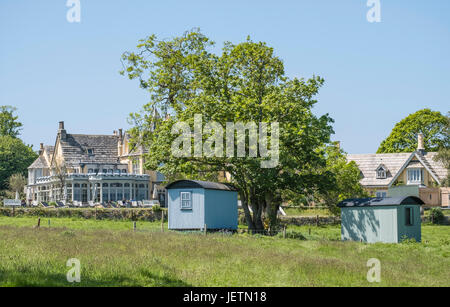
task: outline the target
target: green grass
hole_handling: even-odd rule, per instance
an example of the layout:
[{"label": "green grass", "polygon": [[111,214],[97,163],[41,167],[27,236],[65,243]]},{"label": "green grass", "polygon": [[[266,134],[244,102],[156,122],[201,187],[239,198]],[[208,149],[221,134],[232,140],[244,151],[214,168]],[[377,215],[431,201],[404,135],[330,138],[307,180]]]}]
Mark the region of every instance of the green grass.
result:
[{"label": "green grass", "polygon": [[[273,237],[243,234],[235,235],[187,233],[160,232],[160,223],[137,222],[138,232],[132,232],[132,222],[101,221],[78,219],[52,219],[50,228],[46,219],[41,219],[41,229],[34,229],[37,218],[14,218],[0,217],[0,286],[251,286],[447,286],[450,279],[450,227],[423,225],[423,243],[383,244],[367,244],[339,241],[340,226],[317,227],[293,226],[288,227],[288,234],[295,238],[282,239],[281,235]],[[81,262],[81,284],[69,284],[66,280],[68,258],[78,258]],[[365,264],[371,258],[378,258],[381,262],[381,284],[368,284],[366,277],[368,269]]]}]

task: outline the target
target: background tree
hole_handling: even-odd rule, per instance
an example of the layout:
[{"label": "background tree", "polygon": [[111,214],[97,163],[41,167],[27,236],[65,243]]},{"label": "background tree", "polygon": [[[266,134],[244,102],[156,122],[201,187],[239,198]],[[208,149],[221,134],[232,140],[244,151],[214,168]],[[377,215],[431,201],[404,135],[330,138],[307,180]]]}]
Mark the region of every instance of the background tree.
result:
[{"label": "background tree", "polygon": [[20,173],[16,173],[18,174],[14,174],[9,177],[8,184],[11,191],[11,192],[15,193],[15,198],[18,199],[19,199],[20,193],[23,192],[25,186],[27,182],[25,177]]},{"label": "background tree", "polygon": [[[57,186],[59,189],[59,200],[66,201],[67,201],[66,188],[66,180],[68,172],[67,168],[64,162],[55,162],[55,163],[52,169],[53,173],[53,174],[56,178],[58,183]],[[55,196],[55,200],[57,200],[56,198]]]},{"label": "background tree", "polygon": [[410,115],[395,125],[390,135],[381,144],[377,152],[378,153],[414,152],[417,148],[417,137],[419,133],[423,133],[424,139],[425,150],[431,152],[436,151],[445,145],[445,131],[447,123],[447,118],[439,112],[435,112],[429,109],[418,110],[416,113]]},{"label": "background tree", "polygon": [[338,207],[336,206],[340,201],[351,198],[360,198],[369,196],[364,190],[360,182],[361,177],[359,168],[354,161],[347,162],[346,158],[346,154],[336,143],[327,147],[326,152],[327,161],[326,166],[326,170],[333,174],[336,184],[329,188],[318,193],[316,196],[317,201],[325,204],[334,214],[338,214],[340,212]]},{"label": "background tree", "polygon": [[18,137],[18,134],[19,136],[22,125],[22,123],[18,122],[18,116],[15,116],[14,113],[17,109],[15,107],[9,106],[0,106],[0,136],[5,136]]},{"label": "background tree", "polygon": [[[314,98],[324,81],[318,76],[308,80],[285,77],[283,61],[274,55],[274,50],[262,42],[256,43],[250,40],[236,45],[226,42],[219,56],[209,50],[214,43],[195,29],[169,41],[158,41],[154,35],[140,41],[137,52],[125,52],[122,58],[124,69],[121,73],[139,81],[140,87],[148,91],[150,95],[150,101],[141,112],[130,116],[135,128],[131,129],[132,140],[151,149],[146,157],[146,168],[159,170],[170,180],[177,177],[194,178],[208,174],[215,176],[220,172],[226,172],[232,175],[232,183],[238,188],[249,229],[260,230],[264,228],[263,217],[268,217],[272,224],[276,222],[276,214],[286,191],[302,194],[309,194],[328,188],[334,184],[333,176],[328,172],[320,172],[325,168],[324,144],[330,141],[332,119],[327,115],[316,117],[311,110],[316,102]],[[268,160],[260,155],[256,158],[196,157],[179,158],[172,155],[171,146],[176,137],[171,132],[173,125],[180,121],[188,123],[193,127],[194,114],[201,114],[203,122],[216,122],[225,127],[227,122],[264,122],[269,123],[278,122],[280,126],[279,164],[275,168],[261,169],[261,162]],[[167,116],[158,119],[154,114],[155,108]],[[212,132],[203,135],[205,142]]]},{"label": "background tree", "polygon": [[32,149],[32,147],[24,144],[21,140],[14,137],[8,136],[0,136],[0,190],[7,189],[8,185],[8,178],[12,175],[18,173],[22,174],[25,178],[27,175],[27,169],[34,161],[38,156]]},{"label": "background tree", "polygon": [[448,113],[447,114],[447,122],[446,127],[444,131],[444,145],[439,148],[438,153],[435,157],[434,160],[442,163],[447,170],[447,176],[441,183],[442,186],[449,187],[450,185],[450,112]]}]

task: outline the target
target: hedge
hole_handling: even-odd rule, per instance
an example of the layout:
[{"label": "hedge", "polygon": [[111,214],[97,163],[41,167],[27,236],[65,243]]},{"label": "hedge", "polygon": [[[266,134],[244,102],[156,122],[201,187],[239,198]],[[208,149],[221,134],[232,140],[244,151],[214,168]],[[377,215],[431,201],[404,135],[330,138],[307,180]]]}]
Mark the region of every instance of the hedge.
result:
[{"label": "hedge", "polygon": [[98,220],[121,220],[144,221],[154,222],[153,221],[161,220],[161,218],[164,211],[164,218],[167,219],[167,210],[163,209],[154,210],[152,209],[102,209],[80,208],[60,208],[56,209],[50,208],[18,208],[14,209],[8,208],[0,208],[0,216],[17,217],[40,217],[47,218],[51,217],[56,218],[60,218],[64,217],[71,218],[97,219]]}]

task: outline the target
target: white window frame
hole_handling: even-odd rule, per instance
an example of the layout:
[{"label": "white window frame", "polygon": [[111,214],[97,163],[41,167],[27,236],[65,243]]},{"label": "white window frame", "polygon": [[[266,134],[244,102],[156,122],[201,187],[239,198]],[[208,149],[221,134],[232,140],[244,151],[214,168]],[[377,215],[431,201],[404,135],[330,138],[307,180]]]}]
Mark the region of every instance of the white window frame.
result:
[{"label": "white window frame", "polygon": [[386,179],[387,177],[387,172],[385,168],[383,167],[379,167],[377,170],[377,179]]},{"label": "white window frame", "polygon": [[411,169],[407,169],[407,184],[410,185],[419,184],[423,183],[423,169],[421,168],[409,168]]},{"label": "white window frame", "polygon": [[183,210],[191,210],[193,209],[192,200],[192,192],[190,191],[183,191],[181,192],[180,193],[180,209]]}]

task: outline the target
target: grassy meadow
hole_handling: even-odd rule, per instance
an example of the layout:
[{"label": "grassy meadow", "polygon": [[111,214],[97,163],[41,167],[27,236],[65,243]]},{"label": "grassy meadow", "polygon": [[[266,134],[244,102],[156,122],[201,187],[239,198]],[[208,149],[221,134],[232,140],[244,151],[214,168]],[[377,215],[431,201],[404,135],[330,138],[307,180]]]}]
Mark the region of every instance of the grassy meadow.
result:
[{"label": "grassy meadow", "polygon": [[[17,218],[0,217],[0,286],[208,286],[433,286],[447,286],[450,279],[450,227],[423,225],[423,243],[381,244],[366,244],[355,242],[340,242],[340,226],[311,227],[307,226],[290,226],[285,240],[281,235],[273,237],[243,234],[211,234],[191,233],[161,232],[161,224],[157,222],[137,222],[137,231],[133,232],[133,223],[129,221],[101,221],[72,218],[53,218],[49,228],[48,219],[43,218],[39,229],[33,228],[38,218],[26,217]],[[67,282],[66,275],[69,269],[65,264],[69,258],[78,258],[81,263],[81,283],[71,284]],[[381,283],[370,284],[366,278],[368,269],[366,265],[369,258],[378,258],[381,262]]]}]

